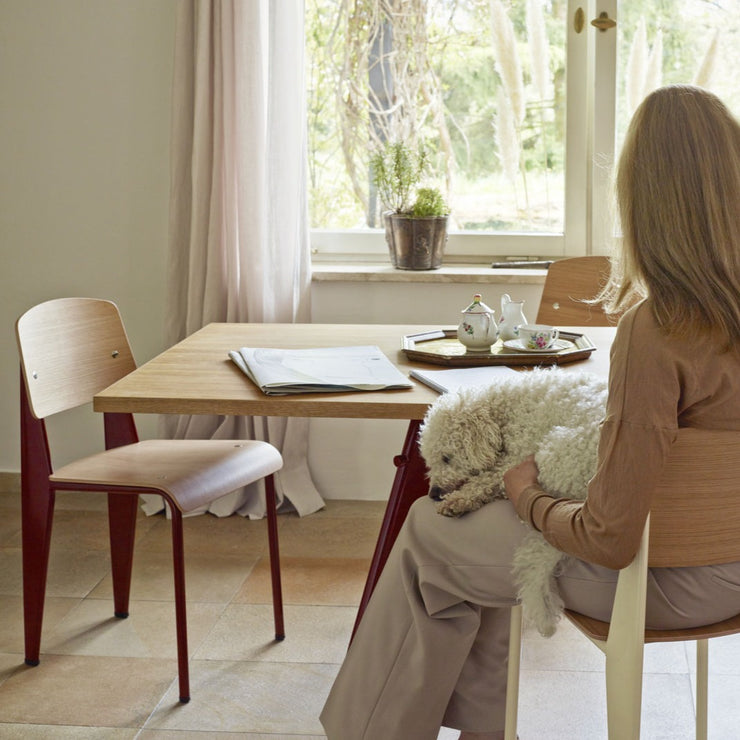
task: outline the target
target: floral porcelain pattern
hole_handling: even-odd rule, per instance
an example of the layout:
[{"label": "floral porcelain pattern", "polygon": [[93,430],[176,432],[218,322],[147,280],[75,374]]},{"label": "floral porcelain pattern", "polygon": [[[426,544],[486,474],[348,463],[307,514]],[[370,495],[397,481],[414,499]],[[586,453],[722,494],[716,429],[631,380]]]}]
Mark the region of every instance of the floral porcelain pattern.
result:
[{"label": "floral porcelain pattern", "polygon": [[501,298],[501,317],[499,321],[499,335],[504,340],[510,340],[519,338],[519,326],[527,323],[523,310],[524,301],[513,301],[508,294],[503,294]]},{"label": "floral porcelain pattern", "polygon": [[527,346],[536,349],[544,349],[548,347],[551,341],[552,336],[550,332],[544,332],[532,335],[526,343]]},{"label": "floral porcelain pattern", "polygon": [[480,294],[475,294],[472,303],[462,311],[463,319],[457,329],[457,338],[470,352],[487,352],[498,337],[498,328],[494,313],[486,304],[482,302]]}]

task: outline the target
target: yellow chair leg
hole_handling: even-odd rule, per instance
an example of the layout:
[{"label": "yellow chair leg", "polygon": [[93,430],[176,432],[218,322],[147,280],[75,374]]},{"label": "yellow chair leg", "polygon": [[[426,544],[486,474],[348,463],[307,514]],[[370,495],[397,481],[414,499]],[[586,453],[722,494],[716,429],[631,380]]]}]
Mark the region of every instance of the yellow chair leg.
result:
[{"label": "yellow chair leg", "polygon": [[707,740],[708,734],[708,639],[702,639],[696,641],[697,659],[696,657],[697,673],[696,727],[696,740]]},{"label": "yellow chair leg", "polygon": [[517,735],[518,705],[521,649],[522,627],[522,605],[516,605],[511,608],[508,664],[506,702],[505,740],[516,740]]}]

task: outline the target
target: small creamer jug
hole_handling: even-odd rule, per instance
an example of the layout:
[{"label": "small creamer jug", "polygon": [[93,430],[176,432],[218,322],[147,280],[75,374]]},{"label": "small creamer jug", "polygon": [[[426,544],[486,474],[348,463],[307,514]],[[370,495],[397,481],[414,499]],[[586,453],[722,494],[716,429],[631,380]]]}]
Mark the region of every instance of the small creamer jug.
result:
[{"label": "small creamer jug", "polygon": [[488,352],[498,336],[498,328],[493,310],[481,301],[481,294],[475,294],[472,303],[462,311],[463,319],[459,325],[457,331],[458,340],[471,352]]},{"label": "small creamer jug", "polygon": [[518,329],[520,325],[527,324],[527,320],[523,312],[524,301],[513,301],[508,294],[503,294],[501,300],[501,317],[498,325],[499,335],[503,341],[517,339],[519,334]]}]

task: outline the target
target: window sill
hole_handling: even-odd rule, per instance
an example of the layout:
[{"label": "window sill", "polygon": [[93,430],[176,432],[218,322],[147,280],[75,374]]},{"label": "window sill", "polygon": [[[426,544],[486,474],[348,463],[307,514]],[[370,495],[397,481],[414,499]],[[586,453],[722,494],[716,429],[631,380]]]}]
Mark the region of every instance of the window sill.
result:
[{"label": "window sill", "polygon": [[365,282],[388,283],[462,283],[501,284],[543,284],[547,271],[543,269],[522,268],[496,269],[487,266],[466,264],[446,264],[435,270],[400,270],[392,267],[388,264],[356,263],[346,264],[314,263],[312,270],[312,282]]}]

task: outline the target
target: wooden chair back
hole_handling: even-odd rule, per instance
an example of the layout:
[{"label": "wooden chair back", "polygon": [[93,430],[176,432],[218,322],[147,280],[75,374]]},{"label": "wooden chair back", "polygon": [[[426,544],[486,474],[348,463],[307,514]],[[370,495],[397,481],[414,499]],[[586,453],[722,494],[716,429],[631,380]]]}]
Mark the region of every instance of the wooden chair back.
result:
[{"label": "wooden chair back", "polygon": [[610,269],[609,258],[602,256],[587,256],[558,260],[552,263],[548,270],[537,315],[536,322],[558,326],[588,325],[595,326],[609,326],[616,325],[618,317],[611,317],[605,313],[601,305],[583,302],[596,297],[608,280]]},{"label": "wooden chair back", "polygon": [[110,301],[86,298],[63,298],[45,302],[30,309],[17,320],[16,334],[21,361],[21,367],[32,414],[38,419],[90,402],[95,394],[135,369],[135,363],[124,327],[117,306]]},{"label": "wooden chair back", "polygon": [[648,566],[653,567],[688,567],[740,561],[740,431],[714,431],[685,428],[680,429],[660,482],[653,494],[651,506]]},{"label": "wooden chair back", "polygon": [[[644,629],[644,604],[647,567],[689,567],[725,563],[740,562],[740,432],[685,428],[680,430],[659,483],[652,495],[650,516],[640,549],[632,563],[620,572],[619,583],[625,582],[629,587],[618,586],[614,607],[615,612],[630,613],[636,608],[641,611]],[[645,643],[707,638],[740,632],[740,615],[714,625],[680,630],[643,630]],[[609,624],[566,609],[566,616],[593,640],[604,640],[614,636]]]},{"label": "wooden chair back", "polygon": [[[644,643],[693,640],[697,641],[696,698],[696,739],[703,740],[707,737],[708,711],[708,639],[740,633],[740,614],[716,623],[692,628],[667,630],[645,629],[646,597],[648,567],[688,567],[740,561],[740,431],[713,431],[684,428],[679,431],[660,481],[651,498],[651,509],[645,525],[639,549],[633,561],[620,571],[610,622],[603,622],[567,609],[564,615],[605,654],[608,736],[610,740],[639,740],[640,734],[643,652]],[[521,648],[522,606],[512,607],[510,636],[505,739],[516,739],[520,652]]]}]

